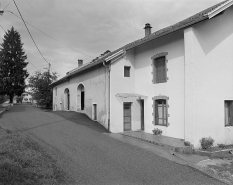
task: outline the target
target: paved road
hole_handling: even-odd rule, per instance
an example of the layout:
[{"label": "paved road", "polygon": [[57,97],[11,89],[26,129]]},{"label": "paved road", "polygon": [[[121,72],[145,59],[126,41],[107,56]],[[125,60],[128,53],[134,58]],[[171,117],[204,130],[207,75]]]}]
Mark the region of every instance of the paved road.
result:
[{"label": "paved road", "polygon": [[47,149],[51,148],[59,153],[63,158],[67,160],[67,167],[76,180],[76,184],[92,184],[109,185],[122,184],[133,185],[137,184],[172,185],[219,185],[223,184],[207,176],[198,171],[187,166],[178,164],[156,155],[151,151],[120,141],[109,136],[105,129],[95,125],[97,123],[90,120],[84,115],[72,112],[60,112],[56,113],[50,112],[46,112],[38,108],[28,105],[15,105],[6,113],[0,118],[0,124],[16,132],[23,132],[30,135],[40,141]]}]

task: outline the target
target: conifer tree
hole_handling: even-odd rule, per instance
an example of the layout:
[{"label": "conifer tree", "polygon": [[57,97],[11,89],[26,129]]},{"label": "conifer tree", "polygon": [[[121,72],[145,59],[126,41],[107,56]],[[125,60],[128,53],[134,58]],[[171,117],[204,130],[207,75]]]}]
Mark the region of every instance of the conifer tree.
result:
[{"label": "conifer tree", "polygon": [[9,96],[10,98],[10,103],[13,103],[13,99],[14,95],[16,95],[20,96],[23,92],[26,86],[25,84],[25,80],[28,76],[29,75],[25,67],[29,64],[28,63],[24,61],[27,59],[27,55],[26,57],[24,50],[23,52],[23,44],[21,41],[21,37],[19,33],[12,27],[11,30],[9,30],[5,33],[2,44],[0,44],[0,94],[5,95],[5,94]]}]

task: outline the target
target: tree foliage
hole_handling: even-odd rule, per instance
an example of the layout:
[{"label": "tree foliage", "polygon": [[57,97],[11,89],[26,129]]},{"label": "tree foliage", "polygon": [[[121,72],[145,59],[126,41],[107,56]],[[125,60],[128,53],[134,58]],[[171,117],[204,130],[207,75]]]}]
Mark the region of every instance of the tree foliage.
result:
[{"label": "tree foliage", "polygon": [[43,70],[45,71],[36,71],[33,75],[29,77],[29,87],[31,88],[31,92],[34,100],[35,99],[36,100],[38,105],[48,108],[52,107],[52,89],[49,85],[56,80],[58,76],[56,72],[53,72],[51,75],[48,70],[48,69]]},{"label": "tree foliage", "polygon": [[21,42],[21,38],[19,33],[12,27],[10,31],[9,29],[5,34],[3,39],[3,43],[0,46],[0,94],[3,95],[9,95],[10,99],[10,104],[11,102],[12,104],[14,95],[16,95],[20,96],[23,92],[26,86],[25,84],[25,80],[28,76],[28,73],[26,69],[25,69],[28,64],[28,63],[24,61],[27,59],[27,55],[26,57],[24,50],[23,52],[23,43]]}]

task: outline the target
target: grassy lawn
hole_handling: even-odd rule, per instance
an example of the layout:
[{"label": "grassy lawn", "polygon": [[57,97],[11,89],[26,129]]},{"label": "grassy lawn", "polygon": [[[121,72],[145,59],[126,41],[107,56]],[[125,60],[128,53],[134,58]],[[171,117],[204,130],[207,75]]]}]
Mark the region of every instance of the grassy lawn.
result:
[{"label": "grassy lawn", "polygon": [[57,160],[52,157],[37,143],[28,137],[22,134],[18,133],[12,133],[8,130],[0,128],[0,185],[11,185],[15,184],[20,185],[27,185],[31,184],[35,185],[44,184],[70,184],[67,179],[71,178],[58,166]]}]

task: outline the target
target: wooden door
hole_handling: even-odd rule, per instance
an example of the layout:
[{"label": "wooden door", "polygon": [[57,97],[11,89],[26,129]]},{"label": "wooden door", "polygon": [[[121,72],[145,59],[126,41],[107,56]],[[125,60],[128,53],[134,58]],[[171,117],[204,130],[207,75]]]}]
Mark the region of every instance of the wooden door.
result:
[{"label": "wooden door", "polygon": [[144,100],[141,100],[141,130],[144,130]]},{"label": "wooden door", "polygon": [[124,105],[124,112],[123,110],[124,118],[124,131],[131,130],[131,103],[124,103],[123,107]]},{"label": "wooden door", "polygon": [[92,119],[97,120],[97,104],[93,104],[94,114],[94,118]]}]

